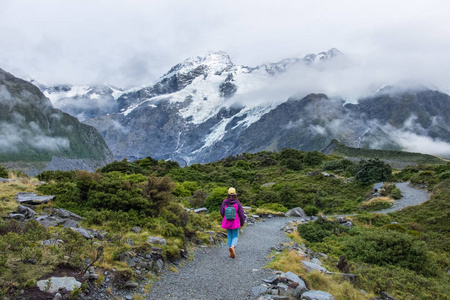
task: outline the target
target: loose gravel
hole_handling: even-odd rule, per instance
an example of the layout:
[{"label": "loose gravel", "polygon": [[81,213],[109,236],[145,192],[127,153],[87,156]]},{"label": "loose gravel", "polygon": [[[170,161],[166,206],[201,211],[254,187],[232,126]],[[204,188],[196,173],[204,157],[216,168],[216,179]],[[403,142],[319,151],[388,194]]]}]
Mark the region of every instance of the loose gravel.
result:
[{"label": "loose gravel", "polygon": [[396,183],[397,188],[401,190],[402,194],[402,198],[398,200],[394,200],[393,205],[389,208],[381,210],[375,211],[373,213],[386,213],[400,210],[406,207],[411,206],[418,205],[430,199],[430,195],[424,190],[415,188],[409,185],[409,182],[404,182],[400,183]]},{"label": "loose gravel", "polygon": [[195,251],[194,258],[184,266],[180,268],[179,273],[172,272],[162,275],[158,281],[154,283],[148,295],[147,299],[222,299],[255,299],[251,292],[251,287],[260,285],[264,279],[274,274],[274,270],[261,268],[267,264],[272,247],[288,240],[282,228],[296,218],[270,218],[243,229],[243,233],[239,235],[239,240],[236,249],[236,259],[231,259],[228,255],[228,247],[226,242],[221,246],[206,248],[200,248]]}]

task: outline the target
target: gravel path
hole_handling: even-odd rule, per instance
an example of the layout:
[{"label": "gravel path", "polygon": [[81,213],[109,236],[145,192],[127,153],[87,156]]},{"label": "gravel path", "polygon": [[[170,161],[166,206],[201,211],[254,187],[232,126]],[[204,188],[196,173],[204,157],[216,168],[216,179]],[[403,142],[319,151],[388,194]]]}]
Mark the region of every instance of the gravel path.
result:
[{"label": "gravel path", "polygon": [[238,244],[236,248],[236,259],[228,258],[228,248],[225,240],[222,246],[206,248],[200,248],[195,251],[194,259],[179,269],[179,273],[169,272],[161,276],[158,281],[154,283],[146,299],[254,299],[251,293],[251,287],[260,285],[264,279],[274,274],[272,270],[261,268],[267,264],[269,255],[272,247],[289,240],[281,229],[295,218],[272,218],[244,228],[244,232],[240,234]]},{"label": "gravel path", "polygon": [[424,190],[418,189],[413,187],[409,185],[409,182],[403,182],[401,183],[396,183],[397,188],[401,190],[402,194],[402,198],[398,200],[394,200],[394,204],[389,208],[381,210],[375,211],[373,213],[386,213],[395,211],[400,210],[408,206],[418,205],[430,199],[430,195]]}]

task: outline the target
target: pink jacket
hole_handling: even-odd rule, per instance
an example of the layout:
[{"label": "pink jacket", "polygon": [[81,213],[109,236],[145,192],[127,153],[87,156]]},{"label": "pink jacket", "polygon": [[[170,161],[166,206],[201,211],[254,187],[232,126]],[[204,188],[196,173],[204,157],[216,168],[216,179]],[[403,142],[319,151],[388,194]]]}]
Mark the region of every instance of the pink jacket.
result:
[{"label": "pink jacket", "polygon": [[[221,206],[220,213],[223,218],[222,224],[222,228],[227,229],[234,229],[239,228],[244,225],[245,219],[243,208],[240,202],[236,199],[230,200],[232,199],[225,199],[222,204]],[[235,208],[236,212],[236,218],[233,220],[226,220],[224,216],[225,208],[228,206],[232,206]]]}]

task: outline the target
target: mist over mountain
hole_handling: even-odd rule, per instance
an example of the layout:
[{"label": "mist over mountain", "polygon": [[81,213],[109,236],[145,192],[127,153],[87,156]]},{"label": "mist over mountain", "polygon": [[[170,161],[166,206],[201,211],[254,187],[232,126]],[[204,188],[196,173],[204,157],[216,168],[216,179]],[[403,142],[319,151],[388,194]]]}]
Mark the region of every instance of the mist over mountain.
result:
[{"label": "mist over mountain", "polygon": [[147,86],[124,91],[107,86],[79,87],[75,86],[51,87],[40,86],[48,97],[63,110],[77,116],[87,124],[96,127],[117,159],[135,159],[151,156],[158,159],[169,159],[185,164],[210,162],[230,155],[265,150],[277,151],[287,147],[303,150],[323,150],[333,138],[349,146],[357,147],[412,151],[450,156],[450,97],[446,94],[414,82],[404,82],[376,89],[369,95],[356,87],[357,101],[347,98],[351,86],[347,83],[340,89],[332,84],[324,84],[331,76],[336,84],[343,80],[338,76],[349,72],[349,61],[338,49],[316,54],[309,54],[302,58],[291,58],[254,67],[233,64],[230,57],[224,52],[211,52],[203,56],[189,58],[173,67],[154,83]]},{"label": "mist over mountain", "polygon": [[[47,168],[66,168],[71,164],[75,167],[87,166],[91,169],[108,162],[112,160],[112,155],[106,144],[96,129],[80,122],[75,117],[54,108],[50,101],[37,87],[27,81],[18,78],[0,68],[0,162],[41,162],[54,163]],[[65,160],[62,166],[55,161],[61,162]]]}]

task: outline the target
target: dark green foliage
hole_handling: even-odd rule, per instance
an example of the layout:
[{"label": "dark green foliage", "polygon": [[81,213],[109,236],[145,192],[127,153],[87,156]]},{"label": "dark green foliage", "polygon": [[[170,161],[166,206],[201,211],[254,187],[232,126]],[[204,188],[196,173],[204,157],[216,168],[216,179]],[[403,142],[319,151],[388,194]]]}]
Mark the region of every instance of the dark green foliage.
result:
[{"label": "dark green foliage", "polygon": [[172,198],[171,193],[175,187],[175,183],[167,176],[161,177],[157,177],[153,175],[148,178],[147,182],[139,184],[139,186],[142,190],[142,195],[146,198],[151,209],[151,215],[156,216],[161,212],[162,208],[166,206],[171,202]]},{"label": "dark green foliage", "polygon": [[357,164],[355,178],[359,182],[365,184],[369,184],[379,182],[387,181],[391,180],[392,176],[392,170],[390,166],[382,161],[378,159],[371,159],[367,160],[362,160]]},{"label": "dark green foliage", "polygon": [[262,205],[261,204],[260,208],[271,210],[275,212],[282,212],[284,213],[288,211],[288,209],[281,204],[277,203],[267,203]]},{"label": "dark green foliage", "polygon": [[355,165],[353,162],[347,159],[341,159],[337,160],[334,160],[324,163],[323,168],[324,171],[333,171],[338,173],[343,172],[348,170],[352,171],[351,170]]},{"label": "dark green foliage", "polygon": [[8,172],[6,168],[0,164],[0,177],[4,178],[8,178]]},{"label": "dark green foliage", "polygon": [[347,227],[343,226],[336,222],[329,221],[323,218],[319,218],[318,220],[298,226],[298,231],[300,235],[308,241],[313,243],[322,242],[324,238],[333,235],[337,236],[345,232],[348,232],[349,230]]},{"label": "dark green foliage", "polygon": [[218,211],[220,208],[222,203],[226,198],[228,193],[228,189],[225,187],[221,187],[217,188],[214,188],[211,193],[206,199],[206,201],[205,205],[209,211]]},{"label": "dark green foliage", "polygon": [[57,170],[59,171],[44,171],[36,176],[40,181],[44,181],[47,182],[53,180],[63,182],[70,182],[75,180],[76,176],[76,172],[74,171],[63,171]]},{"label": "dark green foliage", "polygon": [[323,153],[316,151],[309,151],[304,154],[303,161],[304,164],[310,166],[317,166],[321,164],[326,158],[326,157]]},{"label": "dark green foliage", "polygon": [[133,162],[129,162],[125,159],[121,161],[115,161],[99,169],[98,171],[102,173],[106,173],[116,171],[127,174],[138,173],[143,173],[143,169],[140,165]]},{"label": "dark green foliage", "polygon": [[283,165],[284,165],[289,169],[293,170],[294,171],[299,171],[303,169],[303,165],[301,160],[296,159],[292,158],[289,158],[283,161]]},{"label": "dark green foliage", "polygon": [[303,208],[303,209],[305,213],[309,216],[315,216],[318,212],[319,214],[319,210],[316,206],[312,205],[308,205]]},{"label": "dark green foliage", "polygon": [[256,206],[261,206],[268,203],[281,203],[281,199],[280,195],[276,192],[272,190],[267,189],[263,189],[257,194],[253,202],[254,204],[255,202]]},{"label": "dark green foliage", "polygon": [[413,270],[427,276],[437,274],[437,264],[431,257],[428,252],[428,248],[426,244],[412,235],[393,230],[367,230],[360,235],[352,236],[348,236],[342,241],[343,249],[349,259],[353,259],[358,261],[382,266],[391,265],[395,265]]}]

